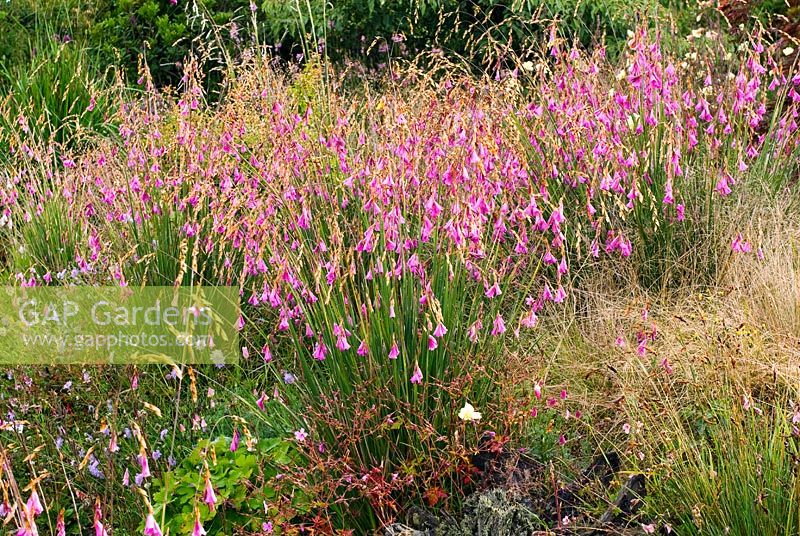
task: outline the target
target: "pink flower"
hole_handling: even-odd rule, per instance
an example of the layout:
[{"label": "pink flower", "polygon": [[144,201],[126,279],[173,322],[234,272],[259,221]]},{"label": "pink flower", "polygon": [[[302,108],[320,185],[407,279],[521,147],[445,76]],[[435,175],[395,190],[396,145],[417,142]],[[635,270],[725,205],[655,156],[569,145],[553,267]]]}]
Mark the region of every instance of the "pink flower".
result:
[{"label": "pink flower", "polygon": [[472,343],[476,343],[478,339],[479,331],[484,327],[480,319],[477,319],[468,329],[468,335],[469,339]]},{"label": "pink flower", "polygon": [[152,513],[149,513],[147,516],[144,528],[144,536],[163,536],[160,528]]},{"label": "pink flower", "polygon": [[642,531],[646,534],[653,534],[655,531],[655,527],[653,524],[649,524],[645,525],[646,524],[641,524]]},{"label": "pink flower", "polygon": [[56,536],[66,536],[65,527],[64,514],[63,510],[58,513],[56,528]]},{"label": "pink flower", "polygon": [[729,182],[727,177],[724,175],[720,177],[720,178],[716,185],[715,189],[720,195],[724,197],[730,194],[732,191],[729,186]]},{"label": "pink flower", "polygon": [[542,292],[542,300],[547,301],[552,301],[553,299],[553,295],[551,290],[549,286],[549,284],[545,283],[545,286]]},{"label": "pink flower", "polygon": [[362,340],[357,350],[357,355],[363,357],[368,355],[369,351],[367,344],[365,340]]},{"label": "pink flower", "polygon": [[346,336],[342,335],[343,336],[337,337],[336,347],[341,351],[345,351],[351,348],[350,344],[347,340]]},{"label": "pink flower", "polygon": [[493,324],[493,328],[491,332],[491,336],[497,336],[504,333],[506,329],[504,321],[499,312],[494,320]]},{"label": "pink flower", "polygon": [[520,319],[520,324],[527,328],[534,328],[538,321],[538,318],[535,311],[532,308],[527,314]]},{"label": "pink flower", "polygon": [[146,478],[151,476],[151,473],[149,469],[149,465],[147,456],[143,452],[136,456],[140,464],[141,470],[140,474],[142,478]]},{"label": "pink flower", "polygon": [[745,254],[751,252],[751,247],[750,243],[744,240],[741,233],[737,233],[737,235],[732,242],[731,247],[733,251]]},{"label": "pink flower", "polygon": [[540,383],[536,382],[534,386],[534,394],[537,400],[540,400],[542,397],[542,388]]},{"label": "pink flower", "polygon": [[340,351],[345,351],[351,348],[347,338],[351,333],[345,329],[338,324],[334,324],[333,332],[337,339],[336,346]]},{"label": "pink flower", "polygon": [[448,330],[447,329],[442,323],[439,323],[435,329],[433,333],[434,337],[440,338],[446,334]]},{"label": "pink flower", "polygon": [[39,515],[43,512],[43,507],[40,500],[37,491],[33,490],[26,504],[27,511],[32,513],[35,517]]},{"label": "pink flower", "polygon": [[308,435],[304,429],[305,428],[301,428],[300,430],[294,432],[294,435],[295,439],[299,442],[304,442]]},{"label": "pink flower", "polygon": [[502,293],[499,286],[497,282],[496,281],[493,285],[486,290],[485,295],[488,298],[493,298],[501,295]]},{"label": "pink flower", "polygon": [[[102,519],[102,513],[100,507],[99,498],[95,505],[94,518],[94,522],[95,536],[108,536],[108,533],[101,521]],[[147,531],[145,526],[145,535],[148,535]]]},{"label": "pink flower", "polygon": [[272,361],[273,357],[273,356],[269,347],[268,344],[265,344],[262,350],[262,353],[264,362],[268,362]]},{"label": "pink flower", "polygon": [[203,502],[207,504],[211,508],[213,508],[217,501],[217,499],[210,479],[208,475],[206,475],[205,482],[205,486],[203,498]]},{"label": "pink flower", "polygon": [[322,342],[318,342],[315,346],[313,353],[313,358],[320,361],[325,360],[328,351],[326,345]]},{"label": "pink flower", "polygon": [[421,384],[423,377],[421,369],[420,370],[419,366],[416,362],[415,367],[413,374],[410,379],[411,384]]},{"label": "pink flower", "polygon": [[239,429],[235,429],[233,435],[233,437],[231,443],[230,450],[231,452],[235,452],[238,448],[240,440],[240,436],[238,430]]},{"label": "pink flower", "polygon": [[389,359],[396,359],[399,355],[399,350],[398,346],[396,342],[392,342],[394,343],[390,349],[388,356]]},{"label": "pink flower", "polygon": [[434,337],[430,335],[428,337],[428,350],[431,351],[435,350],[438,346],[438,343],[435,337]]},{"label": "pink flower", "polygon": [[553,301],[556,303],[562,303],[566,297],[566,293],[562,285],[559,285],[553,297]]},{"label": "pink flower", "polygon": [[[95,520],[94,525],[95,532],[95,536],[108,536],[108,533],[102,522],[98,520]],[[152,536],[161,536],[161,532],[157,533],[153,533]],[[150,536],[152,535],[145,530],[145,536]]]},{"label": "pink flower", "polygon": [[260,410],[264,411],[265,409],[265,401],[267,400],[267,396],[263,391],[260,397],[256,402],[256,403]]},{"label": "pink flower", "polygon": [[192,536],[203,536],[207,534],[206,530],[203,527],[200,520],[199,511],[196,516]]}]

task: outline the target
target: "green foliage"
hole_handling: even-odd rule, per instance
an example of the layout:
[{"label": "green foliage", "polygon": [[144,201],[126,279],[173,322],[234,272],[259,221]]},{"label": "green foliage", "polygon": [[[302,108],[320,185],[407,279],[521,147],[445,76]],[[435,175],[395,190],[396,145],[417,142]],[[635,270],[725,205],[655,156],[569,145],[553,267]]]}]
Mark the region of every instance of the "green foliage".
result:
[{"label": "green foliage", "polygon": [[110,116],[114,113],[108,86],[103,80],[103,75],[95,70],[89,51],[75,42],[61,42],[48,33],[37,35],[36,52],[28,62],[0,67],[0,88],[5,89],[0,95],[0,144],[7,147],[15,133],[25,138],[28,130],[35,141],[43,143],[55,143],[59,146],[75,146],[86,140],[87,136],[112,134],[114,130]]},{"label": "green foliage", "polygon": [[0,31],[4,37],[0,41],[0,64],[9,69],[14,66],[27,64],[37,53],[44,39],[55,37],[59,39],[80,40],[93,16],[93,3],[80,0],[11,0],[0,3]]},{"label": "green foliage", "polygon": [[[494,67],[513,53],[522,54],[538,46],[554,20],[562,21],[559,27],[568,39],[576,39],[585,45],[591,45],[597,38],[606,37],[613,52],[624,46],[627,31],[632,28],[639,16],[655,18],[667,15],[668,2],[659,3],[655,0],[638,0],[631,2],[616,0],[587,1],[583,0],[413,0],[409,3],[401,0],[345,0],[328,5],[323,0],[308,0],[289,2],[278,0],[261,0],[265,16],[264,31],[269,38],[282,43],[282,49],[302,45],[304,50],[315,49],[314,42],[325,41],[327,52],[333,57],[369,55],[372,59],[383,61],[389,55],[401,55],[435,47],[463,56],[475,66]],[[692,12],[695,4],[681,2],[684,12]]]},{"label": "green foliage", "polygon": [[[225,45],[214,40],[235,41],[244,38],[249,14],[249,0],[181,0],[174,4],[165,0],[126,0],[116,1],[107,0],[97,3],[96,17],[88,32],[90,42],[98,49],[109,62],[119,61],[128,68],[129,78],[136,80],[139,55],[144,55],[156,85],[178,84],[183,74],[182,61],[189,51],[197,49],[196,37],[203,36],[205,43],[200,45],[205,47]],[[237,19],[243,35],[223,35],[212,32],[210,27],[226,25]]]},{"label": "green foliage", "polygon": [[[260,530],[262,522],[268,519],[277,519],[280,515],[275,506],[285,498],[277,484],[276,477],[284,466],[294,466],[300,460],[291,442],[276,438],[261,439],[250,450],[241,444],[235,452],[230,451],[231,438],[219,438],[215,441],[201,440],[192,452],[175,468],[153,482],[153,504],[157,519],[165,519],[161,529],[175,535],[192,534],[197,511],[208,534],[232,534],[237,529]],[[215,509],[211,509],[201,500],[205,488],[206,466],[218,501]],[[302,509],[305,501],[301,493],[294,491],[288,499],[294,509]],[[271,505],[268,512],[264,512],[265,504]]]},{"label": "green foliage", "polygon": [[[641,15],[653,18],[664,17],[671,7],[688,16],[695,12],[694,3],[668,0],[637,0],[631,3],[618,0],[411,0],[345,0],[329,3],[322,0],[260,0],[251,4],[257,8],[258,27],[253,28],[249,0],[179,0],[174,4],[168,0],[103,0],[85,5],[79,0],[51,0],[41,3],[30,0],[17,0],[0,9],[0,29],[15,38],[0,46],[0,58],[6,58],[6,65],[25,64],[27,52],[12,42],[35,42],[44,31],[69,36],[87,45],[99,57],[100,65],[123,65],[130,81],[138,79],[139,57],[144,55],[156,85],[178,84],[183,74],[183,59],[191,51],[211,59],[212,69],[228,62],[239,45],[261,34],[270,44],[281,44],[279,50],[286,58],[295,53],[316,51],[323,42],[327,54],[334,58],[358,56],[382,63],[389,56],[401,56],[436,47],[463,57],[476,66],[494,68],[509,58],[509,53],[523,53],[539,46],[553,20],[561,20],[560,28],[567,37],[588,45],[604,35],[612,52],[623,47],[627,32]],[[42,20],[54,27],[44,30]]]},{"label": "green foliage", "polygon": [[28,222],[20,225],[17,239],[13,243],[15,249],[9,252],[10,266],[14,273],[27,273],[32,269],[41,275],[49,271],[53,274],[69,270],[75,266],[76,255],[82,245],[83,239],[82,231],[76,219],[72,218],[64,206],[56,201],[52,201],[44,206],[40,215]]},{"label": "green foliage", "polygon": [[[210,247],[196,236],[187,234],[187,227],[197,228],[204,232],[210,232],[210,218],[205,210],[201,208],[195,213],[177,211],[168,206],[164,213],[144,215],[141,224],[132,224],[120,238],[119,247],[125,260],[125,275],[138,284],[171,286],[177,282],[184,285],[203,284],[231,284],[235,279],[235,270],[241,266],[241,253],[224,246]],[[133,239],[136,246],[130,251],[128,239]]]},{"label": "green foliage", "polygon": [[97,2],[83,2],[79,0],[15,0],[0,6],[0,31],[11,38],[0,40],[0,62],[12,71],[18,66],[25,69],[34,56],[38,54],[44,41],[55,36],[75,42],[89,49],[101,70],[110,65],[121,65],[130,80],[138,80],[139,56],[144,55],[156,85],[178,84],[183,73],[182,60],[191,51],[211,56],[218,61],[223,54],[211,54],[211,49],[234,46],[249,39],[250,17],[249,0],[181,0],[173,4],[168,0],[101,0]]}]

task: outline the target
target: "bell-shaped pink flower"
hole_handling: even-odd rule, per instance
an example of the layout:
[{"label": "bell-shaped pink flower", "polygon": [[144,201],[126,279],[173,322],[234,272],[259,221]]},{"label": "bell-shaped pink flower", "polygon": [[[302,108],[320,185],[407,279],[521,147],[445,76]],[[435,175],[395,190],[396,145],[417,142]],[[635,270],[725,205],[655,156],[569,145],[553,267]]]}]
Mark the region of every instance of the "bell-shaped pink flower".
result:
[{"label": "bell-shaped pink flower", "polygon": [[194,528],[193,526],[192,536],[203,536],[207,534],[206,530],[204,529],[202,525],[198,514],[195,519]]},{"label": "bell-shaped pink flower", "polygon": [[428,339],[428,350],[431,351],[435,350],[438,346],[438,342],[437,342],[436,338],[429,334]]},{"label": "bell-shaped pink flower", "polygon": [[493,328],[491,332],[491,336],[497,336],[504,333],[506,331],[506,327],[503,319],[501,314],[498,313],[493,323]]},{"label": "bell-shaped pink flower", "polygon": [[231,443],[230,450],[231,452],[235,452],[238,448],[240,440],[240,436],[237,427],[234,431]]},{"label": "bell-shaped pink flower", "polygon": [[415,367],[413,374],[410,379],[411,384],[421,384],[423,379],[423,375],[421,370],[416,362]]},{"label": "bell-shaped pink flower", "polygon": [[149,513],[146,519],[144,529],[144,536],[163,536],[162,532],[157,522],[152,513]]},{"label": "bell-shaped pink flower", "polygon": [[217,501],[217,500],[210,478],[206,475],[205,482],[205,488],[203,496],[203,502],[207,504],[211,508],[213,508]]},{"label": "bell-shaped pink flower", "polygon": [[40,515],[43,511],[43,507],[40,500],[37,491],[33,490],[26,504],[26,507],[29,513],[30,512],[35,516]]},{"label": "bell-shaped pink flower", "polygon": [[447,329],[442,323],[439,323],[435,328],[433,333],[434,337],[440,338],[446,334],[448,330]]}]

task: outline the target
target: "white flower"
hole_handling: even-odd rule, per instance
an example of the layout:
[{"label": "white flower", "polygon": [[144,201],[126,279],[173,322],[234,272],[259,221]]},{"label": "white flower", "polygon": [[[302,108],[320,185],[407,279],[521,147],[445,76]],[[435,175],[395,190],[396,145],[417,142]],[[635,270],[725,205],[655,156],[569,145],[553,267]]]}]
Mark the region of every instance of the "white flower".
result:
[{"label": "white flower", "polygon": [[788,46],[782,50],[782,52],[784,55],[785,56],[789,56],[793,54],[795,50],[794,49],[793,47],[789,46]]},{"label": "white flower", "polygon": [[481,419],[481,413],[476,411],[474,407],[470,403],[466,402],[463,408],[459,412],[458,416],[461,420],[468,421],[476,421]]}]

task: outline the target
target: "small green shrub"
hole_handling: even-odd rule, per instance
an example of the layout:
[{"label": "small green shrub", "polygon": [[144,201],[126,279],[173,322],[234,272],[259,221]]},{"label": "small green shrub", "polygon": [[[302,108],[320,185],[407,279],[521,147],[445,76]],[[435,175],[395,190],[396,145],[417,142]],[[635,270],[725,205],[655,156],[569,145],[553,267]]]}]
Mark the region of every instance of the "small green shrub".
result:
[{"label": "small green shrub", "polygon": [[[208,534],[231,534],[238,529],[261,530],[263,522],[270,518],[275,524],[288,519],[281,518],[284,512],[304,509],[305,500],[300,492],[294,491],[288,495],[283,495],[277,478],[283,466],[294,466],[298,461],[297,453],[291,442],[277,438],[261,439],[248,449],[243,443],[233,450],[230,438],[220,438],[213,441],[201,440],[192,452],[175,468],[153,482],[153,502],[156,518],[163,520],[162,529],[175,535],[192,534],[197,515]],[[207,474],[217,496],[218,504],[212,509],[202,501]]]}]

